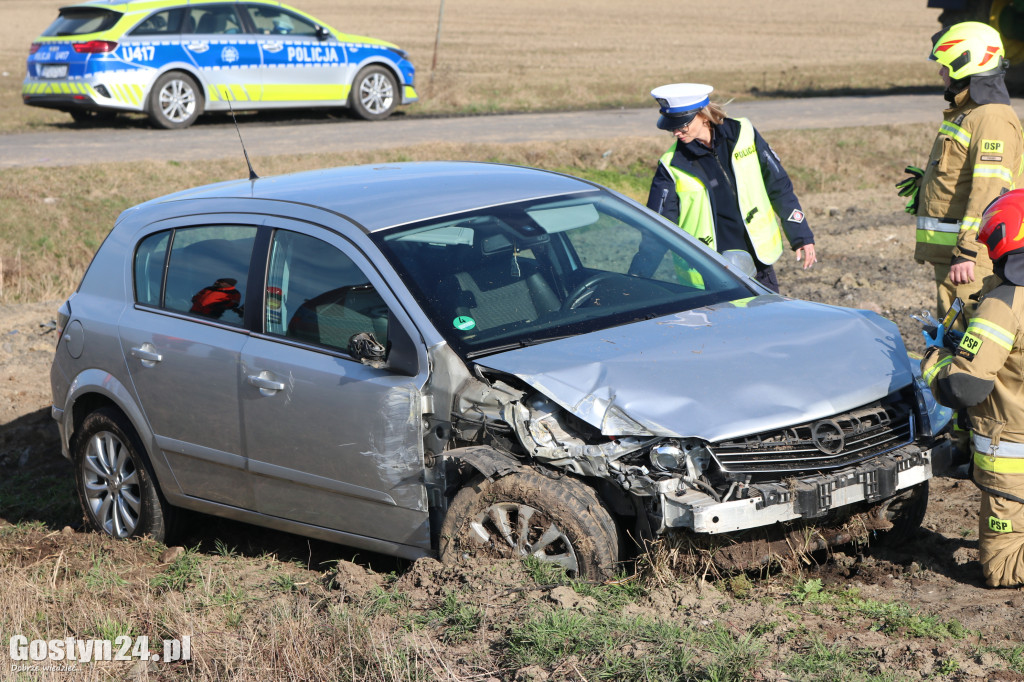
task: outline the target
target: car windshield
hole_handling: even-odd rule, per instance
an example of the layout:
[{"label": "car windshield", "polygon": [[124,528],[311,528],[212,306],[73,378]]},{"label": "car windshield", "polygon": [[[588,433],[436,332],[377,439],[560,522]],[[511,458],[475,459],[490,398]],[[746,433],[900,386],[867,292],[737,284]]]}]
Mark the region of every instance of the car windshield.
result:
[{"label": "car windshield", "polygon": [[709,251],[683,237],[682,233],[633,205],[604,192],[596,191],[490,207],[372,234],[426,314],[457,353],[469,358],[751,296],[754,290],[712,258]]},{"label": "car windshield", "polygon": [[63,36],[75,36],[101,32],[109,29],[115,25],[121,17],[121,13],[107,9],[91,7],[74,7],[61,9],[58,18],[41,34],[48,37]]}]

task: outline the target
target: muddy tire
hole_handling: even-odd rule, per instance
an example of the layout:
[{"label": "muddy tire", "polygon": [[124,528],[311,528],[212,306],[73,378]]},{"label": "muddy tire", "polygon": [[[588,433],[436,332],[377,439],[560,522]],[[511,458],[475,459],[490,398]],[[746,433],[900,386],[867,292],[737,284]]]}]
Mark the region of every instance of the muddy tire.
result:
[{"label": "muddy tire", "polygon": [[615,522],[600,501],[593,489],[570,477],[552,479],[531,470],[525,470],[495,480],[477,479],[469,483],[456,494],[440,531],[440,559],[448,564],[466,559],[509,558],[532,556],[543,562],[558,564],[572,577],[600,580],[614,576],[619,555],[619,536]]},{"label": "muddy tire", "polygon": [[195,79],[186,73],[173,71],[165,74],[158,78],[152,87],[149,98],[148,113],[151,122],[158,127],[168,129],[180,129],[192,125],[204,111],[203,91]]},{"label": "muddy tire", "polygon": [[71,452],[75,467],[76,488],[84,514],[90,526],[97,531],[121,539],[149,535],[159,542],[167,541],[174,518],[174,509],[164,501],[157,488],[137,434],[125,416],[118,409],[104,408],[88,415],[71,442]]},{"label": "muddy tire", "polygon": [[929,483],[925,481],[908,490],[901,498],[896,500],[890,505],[888,517],[893,524],[891,529],[880,532],[876,542],[882,546],[891,547],[897,547],[911,541],[919,530],[925,515],[928,501]]},{"label": "muddy tire", "polygon": [[360,119],[369,120],[381,120],[391,115],[401,101],[401,97],[398,84],[394,76],[387,68],[377,65],[371,65],[359,72],[354,80],[350,94],[349,104],[352,112]]}]

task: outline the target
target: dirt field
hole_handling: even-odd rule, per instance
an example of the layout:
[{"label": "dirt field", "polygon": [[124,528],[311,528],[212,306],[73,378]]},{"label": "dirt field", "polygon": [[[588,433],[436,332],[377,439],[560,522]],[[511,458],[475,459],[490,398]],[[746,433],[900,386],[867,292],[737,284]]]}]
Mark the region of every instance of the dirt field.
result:
[{"label": "dirt field", "polygon": [[[421,102],[404,110],[412,115],[647,105],[650,89],[662,83],[686,80],[712,82],[723,97],[844,90],[871,91],[933,84],[935,69],[925,60],[929,37],[937,28],[938,10],[927,8],[925,0],[866,0],[857,3],[792,0],[732,0],[681,5],[671,0],[628,3],[617,0],[569,0],[553,3],[543,0],[445,0],[437,67],[432,69],[440,0],[365,2],[353,0],[308,0],[293,3],[340,30],[389,40],[408,50],[417,70]],[[29,44],[56,16],[62,0],[3,0],[4,22],[0,23],[0,132],[70,124],[68,115],[21,105],[20,90]]]},{"label": "dirt field", "polygon": [[[897,550],[848,548],[819,563],[807,563],[799,575],[724,579],[711,583],[689,577],[665,586],[640,590],[601,618],[633,618],[728,635],[738,662],[727,670],[714,668],[723,652],[697,650],[693,677],[652,674],[652,679],[1024,679],[1024,591],[990,590],[980,584],[977,560],[977,491],[970,482],[954,475],[934,479],[925,525],[916,541]],[[256,595],[284,580],[311,586],[288,594],[292,611],[327,602],[372,615],[377,646],[413,647],[411,655],[423,665],[426,677],[353,665],[352,679],[583,679],[608,670],[608,653],[579,651],[531,658],[508,648],[531,618],[594,618],[592,611],[610,597],[530,579],[527,570],[516,565],[450,570],[428,560],[409,566],[363,553],[356,558],[342,548],[235,524],[199,522],[184,544],[197,547],[198,572],[223,570],[223,585],[248,586]],[[0,531],[0,578],[58,595],[74,574],[89,577],[98,552],[108,554],[115,576],[125,576],[100,607],[113,619],[126,595],[133,594],[125,620],[144,630],[149,619],[165,618],[166,598],[151,586],[167,567],[157,558],[161,547],[110,542],[90,533],[72,532],[82,521],[73,503],[70,466],[61,459],[49,413],[48,369],[54,338],[48,328],[58,302],[1,307],[0,368],[0,471],[5,495],[16,495],[12,480],[50,492],[46,504],[32,507],[5,499],[6,521],[20,526]],[[787,259],[778,267],[784,293],[808,299],[875,310],[897,321],[910,347],[920,347],[918,331],[906,314],[930,306],[932,295],[928,269],[912,262],[913,233],[894,196],[872,190],[837,194],[808,194],[803,200],[817,237],[822,261],[807,273]],[[203,658],[190,668],[172,668],[173,677],[205,677],[210,674],[258,680],[269,654],[256,652],[225,668],[223,661],[238,653],[247,626],[220,632],[217,623],[186,609],[193,591],[183,591],[180,622],[203,647]],[[35,627],[38,636],[57,637],[96,630],[84,600],[78,608],[62,610],[64,621],[33,625],[28,612],[0,621],[0,629]],[[459,614],[443,610],[455,602],[468,609],[484,608],[485,618],[461,637],[449,637]],[[409,625],[398,614],[380,615],[382,598],[410,614],[447,614],[402,634]],[[829,650],[847,653],[817,670],[792,661],[817,660]],[[311,668],[277,661],[278,672],[310,675]],[[269,617],[265,607],[248,604],[243,613],[257,621]],[[228,569],[222,552],[225,545],[244,547]],[[630,660],[656,654],[637,639]],[[17,611],[46,606],[34,599],[21,599]],[[338,568],[325,570],[317,562],[339,560]],[[342,643],[339,656],[352,656]]]}]

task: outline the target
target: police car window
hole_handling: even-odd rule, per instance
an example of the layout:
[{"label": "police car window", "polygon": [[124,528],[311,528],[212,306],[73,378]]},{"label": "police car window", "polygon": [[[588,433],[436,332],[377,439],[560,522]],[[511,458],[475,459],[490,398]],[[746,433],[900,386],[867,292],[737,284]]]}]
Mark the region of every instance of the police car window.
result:
[{"label": "police car window", "polygon": [[177,34],[182,32],[182,28],[185,12],[185,8],[176,8],[157,12],[146,19],[130,32],[132,36],[160,35]]},{"label": "police car window", "polygon": [[86,7],[69,7],[61,9],[58,18],[43,32],[42,36],[72,36],[105,31],[113,27],[123,15],[119,12],[100,8]]},{"label": "police car window", "polygon": [[248,13],[257,34],[270,35],[285,35],[316,36],[316,25],[309,20],[282,9],[263,5],[244,5],[243,7]]},{"label": "police car window", "polygon": [[243,325],[245,293],[250,260],[258,228],[246,226],[208,226],[174,230],[168,261],[162,307],[170,310],[199,316],[238,326]]},{"label": "police car window", "polygon": [[192,32],[196,34],[236,34],[242,32],[241,23],[235,9],[229,5],[209,5],[205,6],[194,6],[189,11],[189,24],[193,27]]},{"label": "police car window", "polygon": [[366,350],[379,346],[380,360],[387,340],[388,312],[386,304],[361,270],[340,250],[316,238],[279,229],[274,234],[266,283],[264,325],[267,333],[335,349],[363,358],[368,357]]}]

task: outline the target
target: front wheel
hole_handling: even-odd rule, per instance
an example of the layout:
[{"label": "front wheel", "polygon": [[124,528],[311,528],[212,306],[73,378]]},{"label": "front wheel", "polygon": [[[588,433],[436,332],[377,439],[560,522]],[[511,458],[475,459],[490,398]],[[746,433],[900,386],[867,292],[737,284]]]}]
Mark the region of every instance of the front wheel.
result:
[{"label": "front wheel", "polygon": [[459,491],[449,508],[441,529],[440,557],[443,562],[454,562],[468,558],[511,558],[532,556],[542,562],[558,565],[571,577],[605,579],[615,574],[619,551],[618,532],[614,521],[593,490],[578,480],[566,476],[556,480],[530,470],[524,470],[495,480],[477,479]]},{"label": "front wheel", "polygon": [[399,94],[397,81],[389,70],[381,66],[370,66],[360,71],[356,77],[350,95],[350,106],[355,115],[364,120],[381,120],[391,115],[399,103]]},{"label": "front wheel", "polygon": [[122,413],[108,407],[89,414],[74,437],[71,447],[75,467],[77,492],[87,520],[95,530],[119,539],[149,535],[161,543],[167,540],[173,510],[159,495],[150,471],[143,460],[142,447],[134,430]]},{"label": "front wheel", "polygon": [[899,547],[912,540],[919,530],[926,513],[929,495],[929,484],[927,480],[909,489],[894,498],[887,506],[886,517],[894,526],[890,529],[879,533],[879,541],[881,545],[889,547]]},{"label": "front wheel", "polygon": [[203,113],[204,103],[202,92],[196,81],[190,75],[180,72],[169,72],[157,79],[151,91],[148,112],[151,122],[156,126],[167,129],[178,129],[190,126]]}]

